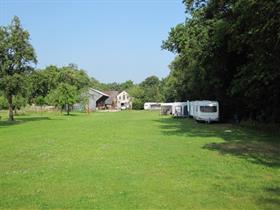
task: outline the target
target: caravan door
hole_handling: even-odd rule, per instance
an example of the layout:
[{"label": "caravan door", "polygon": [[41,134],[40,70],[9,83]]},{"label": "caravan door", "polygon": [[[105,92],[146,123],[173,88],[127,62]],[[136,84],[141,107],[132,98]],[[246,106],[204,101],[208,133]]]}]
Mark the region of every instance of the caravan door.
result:
[{"label": "caravan door", "polygon": [[188,116],[189,112],[188,114],[188,105],[186,105],[183,107],[184,109],[183,115],[185,116]]}]

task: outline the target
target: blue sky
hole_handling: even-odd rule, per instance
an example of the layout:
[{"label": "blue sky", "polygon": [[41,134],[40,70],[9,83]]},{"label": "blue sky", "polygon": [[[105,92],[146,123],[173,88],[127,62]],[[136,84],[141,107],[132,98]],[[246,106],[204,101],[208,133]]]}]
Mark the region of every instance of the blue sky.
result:
[{"label": "blue sky", "polygon": [[37,67],[42,68],[48,65],[53,64],[60,66],[72,63],[77,64],[79,68],[86,70],[88,74],[102,82],[122,82],[126,80],[132,80],[137,83],[140,82],[150,75],[155,75],[161,78],[167,76],[169,72],[168,65],[174,59],[174,54],[160,49],[162,40],[166,39],[170,28],[177,24],[185,21],[184,5],[182,4],[182,0],[75,0],[43,0],[39,1],[31,0],[0,0],[0,25],[8,25],[14,15],[19,16],[24,28],[28,30],[31,36],[31,42],[36,51],[38,62]]}]

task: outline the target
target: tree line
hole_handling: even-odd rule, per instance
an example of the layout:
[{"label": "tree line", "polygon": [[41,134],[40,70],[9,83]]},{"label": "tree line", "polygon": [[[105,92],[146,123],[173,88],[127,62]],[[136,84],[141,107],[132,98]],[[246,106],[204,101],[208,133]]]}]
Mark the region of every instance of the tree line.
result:
[{"label": "tree line", "polygon": [[41,106],[45,104],[52,104],[62,109],[66,109],[68,114],[70,105],[74,104],[79,98],[84,88],[88,87],[90,81],[86,72],[80,69],[76,65],[72,64],[65,67],[59,68],[55,66],[50,66],[42,70],[35,70],[34,66],[37,62],[35,51],[31,44],[30,45],[29,33],[21,27],[19,17],[14,17],[10,25],[0,27],[0,107],[9,109],[9,120],[14,121],[14,112],[27,104],[32,104],[34,103]]},{"label": "tree line", "polygon": [[89,87],[95,88],[102,91],[111,90],[121,91],[126,90],[130,93],[133,99],[135,109],[142,109],[145,101],[162,101],[159,89],[161,83],[160,79],[155,76],[148,77],[146,80],[139,84],[135,84],[130,80],[120,83],[102,83],[87,74],[83,69],[79,69],[77,65],[73,64],[69,64],[68,66],[58,67],[54,65],[50,65],[43,69],[36,69],[35,65],[37,61],[35,50],[30,43],[29,33],[22,27],[18,17],[14,17],[10,25],[0,27],[0,109],[9,109],[9,120],[14,120],[14,112],[29,104],[35,104],[39,106],[48,105],[53,105],[62,110],[66,110],[69,115],[71,105],[78,103],[87,103],[87,92]]},{"label": "tree line", "polygon": [[140,83],[135,85],[131,80],[120,83],[102,83],[87,75],[86,71],[80,69],[74,64],[62,67],[52,65],[42,69],[34,69],[37,62],[35,51],[29,41],[29,33],[21,27],[19,18],[14,17],[10,25],[0,27],[0,107],[9,109],[9,119],[13,121],[13,112],[28,104],[36,104],[41,106],[45,104],[53,105],[69,113],[69,107],[76,102],[86,102],[85,93],[90,87],[103,91],[109,90],[126,91],[132,96],[134,109],[143,109],[144,102],[167,102],[191,100],[218,100],[221,108],[221,117],[226,120],[235,118],[242,119],[250,119],[255,121],[280,122],[280,111],[278,103],[280,99],[280,34],[280,1],[240,0],[184,0],[187,16],[186,21],[171,28],[168,38],[162,43],[162,49],[175,53],[176,57],[170,65],[170,73],[166,78],[160,79],[155,76],[150,76]]},{"label": "tree line", "polygon": [[165,88],[170,90],[170,100],[186,100],[184,99],[197,100],[206,99],[219,101],[222,109],[221,112],[223,119],[229,119],[235,117],[242,119],[250,119],[255,121],[274,122],[280,122],[280,110],[279,106],[280,94],[280,0],[185,0],[184,2],[188,16],[185,22],[177,25],[172,28],[167,39],[163,41],[162,48],[175,53],[176,57],[170,65],[171,72],[166,79],[166,84]]}]

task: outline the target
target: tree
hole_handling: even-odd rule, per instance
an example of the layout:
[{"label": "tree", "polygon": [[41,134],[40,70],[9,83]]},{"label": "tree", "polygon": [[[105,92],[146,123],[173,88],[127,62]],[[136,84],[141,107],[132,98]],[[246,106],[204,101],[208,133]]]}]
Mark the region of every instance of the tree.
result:
[{"label": "tree", "polygon": [[158,77],[154,76],[149,76],[151,77],[147,77],[141,84],[140,82],[140,87],[143,89],[144,93],[144,102],[160,102],[162,98],[160,92],[160,81]]},{"label": "tree", "polygon": [[74,86],[78,89],[76,90],[80,90],[84,88],[89,86],[90,82],[90,80],[88,76],[84,70],[79,70],[77,66],[74,64],[69,64],[68,66],[64,67],[63,67],[59,70],[58,79],[58,83],[66,83],[70,85]]},{"label": "tree", "polygon": [[127,91],[132,98],[133,105],[133,109],[139,110],[143,109],[145,101],[145,93],[143,89],[144,88],[142,88],[138,85],[134,85],[134,86],[127,90]]},{"label": "tree", "polygon": [[89,92],[88,88],[86,88],[84,89],[79,91],[79,96],[78,94],[77,100],[81,105],[81,107],[82,105],[81,110],[84,111],[89,114],[90,113],[89,102]]},{"label": "tree", "polygon": [[9,110],[9,120],[12,121],[14,120],[13,107],[13,97],[19,94],[24,93],[26,86],[26,78],[32,69],[31,63],[37,63],[35,52],[32,46],[29,41],[29,33],[21,27],[20,21],[18,17],[14,17],[10,25],[6,27],[0,27],[0,88],[2,89],[5,96],[7,98]]},{"label": "tree", "polygon": [[39,106],[40,106],[41,110],[41,114],[42,113],[42,109],[43,105],[45,105],[46,102],[44,97],[43,96],[39,96],[35,98],[35,104]]},{"label": "tree", "polygon": [[24,97],[21,95],[16,95],[13,99],[13,109],[15,113],[16,114],[17,114],[17,110],[20,110],[21,108],[26,106],[27,105],[27,101],[26,97]]},{"label": "tree", "polygon": [[[161,95],[161,90],[163,90],[163,85],[165,84],[161,81],[160,81],[158,77],[154,76],[149,76],[151,77],[148,77],[142,82],[140,84],[132,85],[133,83],[129,86],[131,87],[127,89],[127,91],[130,95],[132,97],[133,105],[133,109],[143,109],[145,101],[146,102],[160,102],[164,100],[164,98],[162,94]],[[121,84],[123,84],[132,83],[128,81],[124,83]]]},{"label": "tree", "polygon": [[280,113],[278,103],[280,99],[279,67],[280,63],[280,22],[277,15],[280,11],[280,2],[271,0],[267,1],[229,0],[184,0],[188,16],[185,23],[179,24],[171,29],[168,39],[163,42],[162,48],[178,54],[170,66],[169,85],[176,90],[176,98],[183,100],[198,100],[203,99],[218,100],[221,105],[222,117],[229,118],[236,114],[255,120],[280,122],[278,117]]},{"label": "tree", "polygon": [[4,109],[8,108],[8,103],[6,97],[0,95],[0,109]]},{"label": "tree", "polygon": [[170,102],[179,101],[177,98],[177,94],[176,90],[174,86],[175,82],[173,81],[177,78],[175,78],[171,75],[169,75],[161,81],[161,83],[160,88],[162,97],[162,101],[166,102]]},{"label": "tree", "polygon": [[74,86],[70,85],[66,83],[61,83],[57,88],[57,89],[51,91],[48,96],[48,99],[50,103],[60,107],[62,112],[63,109],[66,109],[67,113],[68,116],[70,113],[71,106],[76,102],[77,102],[78,95],[77,88]]},{"label": "tree", "polygon": [[120,84],[121,90],[121,91],[130,89],[131,88],[135,85],[134,84],[132,80],[128,80]]},{"label": "tree", "polygon": [[48,66],[44,69],[38,69],[32,72],[29,78],[30,88],[30,94],[29,103],[36,103],[36,98],[40,96],[45,97],[49,94],[50,91],[56,89],[59,83],[60,83],[59,78],[59,74],[60,70],[57,66],[53,65],[49,65],[51,66]]}]

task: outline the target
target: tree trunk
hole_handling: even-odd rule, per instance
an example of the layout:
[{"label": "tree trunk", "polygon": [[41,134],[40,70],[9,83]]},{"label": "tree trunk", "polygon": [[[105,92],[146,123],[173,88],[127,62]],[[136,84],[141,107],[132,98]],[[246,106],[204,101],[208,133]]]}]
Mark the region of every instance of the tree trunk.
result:
[{"label": "tree trunk", "polygon": [[13,107],[12,100],[12,95],[10,95],[7,97],[9,109],[9,121],[14,121]]},{"label": "tree trunk", "polygon": [[87,106],[87,112],[89,115],[90,112],[89,103]]},{"label": "tree trunk", "polygon": [[70,111],[70,107],[68,103],[67,105],[67,115],[69,115]]}]

